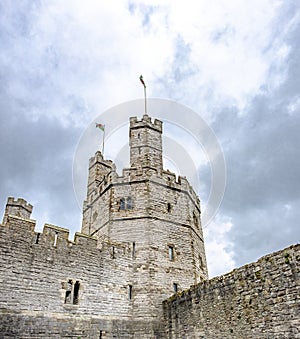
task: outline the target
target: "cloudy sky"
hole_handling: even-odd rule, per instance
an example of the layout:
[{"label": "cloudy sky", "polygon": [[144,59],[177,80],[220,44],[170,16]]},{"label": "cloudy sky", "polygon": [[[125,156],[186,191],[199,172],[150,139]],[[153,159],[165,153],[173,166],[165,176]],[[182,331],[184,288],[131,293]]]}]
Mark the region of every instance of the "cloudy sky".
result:
[{"label": "cloudy sky", "polygon": [[[210,276],[223,273],[299,241],[300,199],[299,173],[300,169],[300,25],[300,2],[292,0],[281,0],[149,1],[60,1],[24,0],[20,2],[2,0],[0,4],[0,160],[0,209],[2,213],[8,196],[22,197],[34,205],[33,216],[40,230],[45,222],[80,231],[81,213],[73,187],[73,160],[83,135],[97,116],[114,106],[142,97],[143,90],[138,80],[140,73],[145,77],[148,97],[167,99],[188,107],[206,122],[214,132],[225,157],[227,178],[225,194],[217,215],[205,228],[206,248]],[[194,145],[189,146],[177,140],[191,155],[200,174],[200,196],[202,189],[204,205],[212,181],[209,163],[198,161]],[[106,156],[117,154],[119,136],[117,132],[111,134]],[[166,124],[166,132],[175,142],[180,133]],[[105,123],[114,125],[113,114]]]}]

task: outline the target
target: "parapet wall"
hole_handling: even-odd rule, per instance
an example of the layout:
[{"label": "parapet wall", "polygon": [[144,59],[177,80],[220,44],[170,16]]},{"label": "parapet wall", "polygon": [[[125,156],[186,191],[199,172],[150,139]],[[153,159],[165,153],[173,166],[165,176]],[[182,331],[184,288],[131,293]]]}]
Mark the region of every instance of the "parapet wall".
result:
[{"label": "parapet wall", "polygon": [[[118,333],[137,333],[137,338],[149,338],[153,332],[152,324],[156,328],[161,325],[145,321],[133,326],[132,315],[135,303],[135,287],[130,277],[132,261],[132,250],[129,244],[105,243],[98,244],[95,238],[77,232],[73,241],[68,240],[69,230],[52,225],[46,224],[42,233],[35,232],[35,221],[9,215],[5,224],[0,226],[0,336],[18,338],[32,337],[39,338],[51,337],[90,338],[102,338],[118,337]],[[132,298],[128,294],[130,285],[133,285]]]},{"label": "parapet wall", "polygon": [[204,282],[194,286],[184,292],[173,296],[164,302],[164,310],[167,338],[203,338],[207,339],[242,338],[300,338],[300,305],[299,301],[300,289],[299,267],[300,253],[300,245],[296,245],[263,257],[256,262],[237,269],[227,274]]}]

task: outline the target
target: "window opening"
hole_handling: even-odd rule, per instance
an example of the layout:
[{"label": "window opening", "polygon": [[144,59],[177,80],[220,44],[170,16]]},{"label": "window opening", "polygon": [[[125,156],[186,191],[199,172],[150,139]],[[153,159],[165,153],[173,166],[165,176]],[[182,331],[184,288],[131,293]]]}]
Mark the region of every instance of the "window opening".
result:
[{"label": "window opening", "polygon": [[125,198],[121,198],[120,201],[119,210],[128,210],[133,209],[133,202],[131,197],[127,197],[125,200]]},{"label": "window opening", "polygon": [[201,256],[199,255],[198,259],[199,257],[199,265],[202,270],[203,268],[203,261]]},{"label": "window opening", "polygon": [[132,285],[128,285],[128,296],[129,300],[132,300]]},{"label": "window opening", "polygon": [[55,232],[54,241],[53,246],[56,247],[57,245],[58,236],[58,232]]},{"label": "window opening", "polygon": [[112,250],[112,258],[115,259],[115,248],[113,245]]},{"label": "window opening", "polygon": [[178,291],[178,284],[177,283],[173,283],[173,289],[176,294]]},{"label": "window opening", "polygon": [[193,219],[194,225],[198,228],[199,228],[199,224],[198,219],[195,212],[193,214]]},{"label": "window opening", "polygon": [[172,262],[174,259],[174,247],[173,246],[169,246],[169,258]]},{"label": "window opening", "polygon": [[73,287],[72,280],[69,280],[67,284],[65,296],[65,304],[70,304],[71,302],[72,289]]},{"label": "window opening", "polygon": [[125,210],[125,200],[126,199],[122,198],[120,200],[120,210]]},{"label": "window opening", "polygon": [[76,281],[75,285],[74,283],[74,291],[73,300],[73,304],[77,305],[79,300],[79,291],[80,285],[79,281]]},{"label": "window opening", "polygon": [[128,203],[126,205],[127,209],[132,209],[132,201],[131,197],[128,197],[126,202]]},{"label": "window opening", "polygon": [[167,205],[167,210],[170,214],[171,210],[171,205],[169,202]]},{"label": "window opening", "polygon": [[138,133],[138,139],[140,139],[140,133]]},{"label": "window opening", "polygon": [[132,256],[134,259],[135,255],[135,242],[133,242],[132,245]]},{"label": "window opening", "polygon": [[38,233],[37,232],[35,244],[38,244],[40,239],[40,235],[42,234]]},{"label": "window opening", "polygon": [[79,302],[79,298],[80,282],[78,281],[77,280],[74,284],[72,280],[69,280],[65,288],[66,288],[64,304],[72,304],[77,305]]}]

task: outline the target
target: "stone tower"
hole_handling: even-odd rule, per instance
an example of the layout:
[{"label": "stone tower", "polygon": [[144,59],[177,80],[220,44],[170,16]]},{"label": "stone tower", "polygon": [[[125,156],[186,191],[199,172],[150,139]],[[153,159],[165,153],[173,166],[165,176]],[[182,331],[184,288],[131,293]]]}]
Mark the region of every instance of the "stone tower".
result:
[{"label": "stone tower", "polygon": [[30,219],[33,207],[32,205],[27,203],[24,199],[20,198],[16,200],[13,197],[9,197],[6,205],[3,220],[3,222],[1,223],[5,224],[7,220],[8,215],[11,215],[19,217],[26,219]]},{"label": "stone tower", "polygon": [[176,178],[175,174],[163,169],[162,152],[162,122],[156,119],[153,122],[147,114],[140,121],[136,117],[130,118],[129,140],[130,148],[130,168],[124,170],[121,177],[116,172],[115,165],[110,161],[104,159],[99,151],[90,159],[87,198],[84,203],[82,233],[98,237],[98,244],[108,243],[112,248],[112,257],[117,255],[121,247],[127,254],[131,253],[127,268],[126,280],[122,284],[128,287],[128,296],[133,317],[148,319],[159,319],[162,315],[162,301],[173,293],[182,290],[207,278],[207,269],[200,215],[200,201],[185,177]]}]

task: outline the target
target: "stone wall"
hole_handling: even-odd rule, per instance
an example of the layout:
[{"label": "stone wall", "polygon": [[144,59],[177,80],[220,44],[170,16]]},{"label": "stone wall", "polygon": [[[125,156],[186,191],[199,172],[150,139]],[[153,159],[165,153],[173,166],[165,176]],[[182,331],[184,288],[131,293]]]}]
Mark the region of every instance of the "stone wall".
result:
[{"label": "stone wall", "polygon": [[295,245],[278,252],[265,256],[256,262],[237,269],[227,274],[204,282],[194,286],[188,290],[173,296],[164,302],[164,309],[167,338],[203,338],[207,339],[242,338],[300,338],[300,280],[299,273],[300,245]]},{"label": "stone wall", "polygon": [[[131,245],[102,243],[101,249],[97,247],[97,240],[92,237],[76,233],[74,241],[68,240],[68,230],[55,226],[46,224],[42,233],[34,232],[35,222],[18,217],[7,215],[5,224],[0,226],[0,337],[14,337],[18,338],[35,337],[43,338],[48,337],[77,337],[99,338],[101,332],[102,338],[118,337],[119,333],[124,333],[119,337],[148,338],[158,331],[162,324],[148,319],[134,320],[134,315],[136,304],[142,301],[137,297],[134,287],[129,298],[129,287],[132,283],[131,276],[133,258]],[[76,283],[78,287],[78,291],[73,290]]]}]

